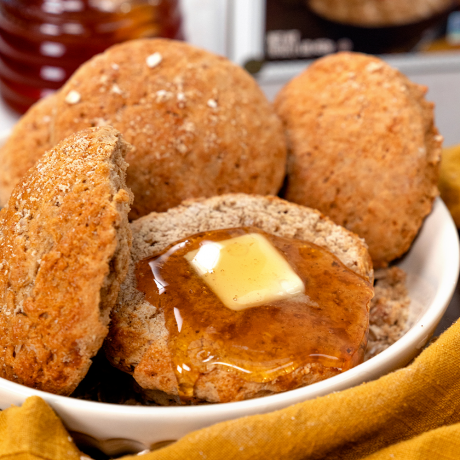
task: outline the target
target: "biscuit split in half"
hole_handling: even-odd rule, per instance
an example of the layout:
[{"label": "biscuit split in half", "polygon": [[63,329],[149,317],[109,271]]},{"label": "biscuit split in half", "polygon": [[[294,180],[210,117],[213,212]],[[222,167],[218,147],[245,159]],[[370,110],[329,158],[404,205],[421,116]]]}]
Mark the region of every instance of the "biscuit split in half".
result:
[{"label": "biscuit split in half", "polygon": [[[372,265],[365,243],[355,235],[333,223],[318,212],[277,198],[236,194],[231,194],[217,197],[189,201],[164,213],[152,213],[132,223],[133,246],[129,271],[112,314],[110,332],[104,346],[107,357],[114,366],[133,375],[145,398],[163,404],[177,403],[179,392],[178,371],[183,372],[174,363],[170,337],[161,303],[154,305],[149,302],[144,294],[138,290],[135,269],[139,261],[157,254],[173,243],[196,233],[239,227],[255,227],[273,235],[307,241],[328,250],[361,279],[372,283],[373,277]],[[264,382],[246,380],[218,363],[199,375],[191,392],[193,402],[226,402],[246,399],[284,391],[316,382],[340,373],[339,365],[326,366],[313,362],[298,367],[280,377],[269,379]],[[368,323],[367,313],[363,312],[357,325],[344,316],[336,318],[337,334],[342,337],[355,327],[360,329],[361,345],[365,346]],[[205,345],[199,340],[189,350],[195,356],[203,355]],[[187,301],[181,294],[176,308],[180,311]],[[317,333],[317,327],[303,331],[304,337]],[[212,307],[205,315],[214,318]],[[212,319],[202,327],[213,326]],[[328,341],[331,334],[326,334],[323,340]],[[256,310],[264,307],[254,307],[253,312],[257,314]],[[260,337],[267,331],[259,331]],[[187,328],[186,317],[183,328]]]},{"label": "biscuit split in half", "polygon": [[108,331],[109,315],[115,302],[128,265],[131,237],[127,216],[132,195],[125,183],[126,165],[124,158],[130,147],[113,128],[105,127],[83,131],[71,136],[46,153],[14,189],[8,204],[0,213],[0,376],[9,380],[48,392],[65,395],[70,394],[85,375],[93,357],[101,346]]}]

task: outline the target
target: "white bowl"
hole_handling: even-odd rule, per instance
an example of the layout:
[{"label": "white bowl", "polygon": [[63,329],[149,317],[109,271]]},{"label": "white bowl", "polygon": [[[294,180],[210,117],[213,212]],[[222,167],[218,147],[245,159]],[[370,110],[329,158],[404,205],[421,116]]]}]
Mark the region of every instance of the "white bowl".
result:
[{"label": "white bowl", "polygon": [[[437,199],[432,212],[425,222],[410,251],[398,264],[408,275],[408,290],[412,302],[410,307],[413,325],[401,339],[380,354],[366,362],[342,374],[312,385],[280,394],[239,402],[210,405],[178,407],[156,407],[128,406],[84,401],[38,391],[0,378],[0,409],[6,409],[12,404],[21,405],[28,396],[39,395],[52,406],[76,440],[92,445],[110,455],[136,452],[161,446],[169,441],[176,440],[192,431],[223,421],[249,415],[271,412],[299,402],[345,389],[377,378],[407,364],[429,340],[448,305],[456,286],[459,269],[459,246],[457,230],[447,209],[441,200]],[[4,135],[0,140],[0,146],[6,140]]]}]

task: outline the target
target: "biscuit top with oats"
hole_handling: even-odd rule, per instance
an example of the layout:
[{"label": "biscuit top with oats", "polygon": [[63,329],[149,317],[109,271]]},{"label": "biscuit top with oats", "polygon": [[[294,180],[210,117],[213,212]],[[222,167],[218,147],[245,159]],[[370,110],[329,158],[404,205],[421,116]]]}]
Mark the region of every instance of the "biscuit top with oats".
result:
[{"label": "biscuit top with oats", "polygon": [[[230,192],[276,194],[281,186],[285,171],[286,145],[281,123],[267,99],[253,78],[244,70],[225,58],[194,47],[186,43],[162,39],[143,39],[122,43],[93,58],[78,69],[62,89],[54,96],[47,113],[52,119],[45,128],[49,131],[42,152],[73,132],[93,126],[111,125],[120,131],[126,140],[135,147],[127,156],[129,167],[127,182],[135,196],[130,218],[136,218],[153,211],[164,211],[187,198],[218,195]],[[43,108],[35,105],[18,124],[4,148],[0,152],[0,166],[8,171],[5,177],[0,176],[0,198],[8,196],[11,187],[25,171],[24,162],[17,162],[18,153],[29,161],[37,161],[40,151],[23,150],[23,138],[42,128]]]}]

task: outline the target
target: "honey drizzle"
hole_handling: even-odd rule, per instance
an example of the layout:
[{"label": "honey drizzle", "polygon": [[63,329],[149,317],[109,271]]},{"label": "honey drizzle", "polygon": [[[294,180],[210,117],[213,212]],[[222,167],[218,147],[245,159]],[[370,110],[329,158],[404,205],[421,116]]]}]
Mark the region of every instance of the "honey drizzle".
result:
[{"label": "honey drizzle", "polygon": [[[367,339],[369,303],[373,294],[372,285],[344,265],[333,254],[309,242],[270,235],[256,228],[245,227],[205,232],[191,236],[166,248],[163,253],[139,262],[136,268],[137,289],[144,293],[148,301],[164,313],[173,365],[179,384],[179,395],[184,401],[193,397],[195,383],[201,374],[206,373],[217,367],[236,373],[243,379],[254,382],[267,382],[307,364],[314,363],[344,371],[362,362]],[[282,253],[305,284],[305,294],[296,297],[238,311],[228,309],[197,275],[184,257],[189,252],[199,248],[204,241],[220,241],[248,233],[261,233]]]}]

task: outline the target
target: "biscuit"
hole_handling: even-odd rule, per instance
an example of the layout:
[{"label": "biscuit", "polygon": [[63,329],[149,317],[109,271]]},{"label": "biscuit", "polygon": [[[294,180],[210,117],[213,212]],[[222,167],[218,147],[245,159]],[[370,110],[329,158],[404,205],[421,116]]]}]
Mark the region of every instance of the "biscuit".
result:
[{"label": "biscuit", "polygon": [[[113,311],[109,335],[104,346],[107,357],[114,366],[131,374],[142,389],[145,397],[163,404],[168,403],[168,398],[177,402],[177,381],[172,366],[164,315],[146,300],[144,294],[137,290],[134,269],[137,262],[160,252],[172,243],[195,233],[212,230],[245,226],[254,226],[274,235],[310,241],[331,251],[351,270],[372,282],[374,273],[365,243],[354,234],[336,225],[316,211],[273,197],[252,196],[241,194],[230,194],[217,197],[189,201],[164,213],[153,213],[131,223],[133,238],[132,259],[127,277],[122,287],[116,306]],[[199,378],[194,389],[196,401],[225,402],[245,399],[278,392],[312,383],[340,372],[313,362],[279,378],[265,383],[249,382],[225,370],[215,369]]]},{"label": "biscuit", "polygon": [[440,13],[453,6],[453,0],[413,0],[409,1],[393,0],[307,0],[309,7],[317,14],[335,22],[364,27],[382,27],[406,24],[423,20]]},{"label": "biscuit", "polygon": [[[113,47],[84,64],[57,94],[50,128],[52,144],[76,131],[92,126],[113,125],[135,148],[128,154],[127,161],[130,165],[127,182],[135,196],[131,217],[136,218],[153,211],[163,211],[190,197],[212,196],[230,192],[276,194],[281,186],[285,172],[286,145],[281,124],[272,107],[252,77],[245,71],[224,58],[196,48],[185,43],[160,39],[145,39],[127,42]],[[8,183],[14,182],[25,171],[12,155],[13,146],[11,141],[1,153],[10,164]],[[7,182],[0,179],[0,187],[7,189]]]},{"label": "biscuit", "polygon": [[67,395],[71,393],[86,373],[108,330],[109,314],[116,300],[120,285],[126,275],[131,239],[131,234],[127,217],[132,194],[125,184],[125,172],[127,165],[123,158],[130,147],[112,127],[85,130],[71,136],[46,153],[15,187],[7,206],[0,211],[0,332],[0,376],[17,383],[52,393]]},{"label": "biscuit", "polygon": [[365,239],[375,267],[384,267],[408,250],[425,217],[430,212],[434,198],[438,195],[437,184],[442,139],[434,125],[432,103],[425,101],[426,88],[416,84],[378,58],[356,53],[338,53],[318,60],[300,75],[291,80],[278,94],[274,105],[284,124],[288,141],[288,175],[285,196],[287,200],[318,209],[338,224],[343,226]]}]

